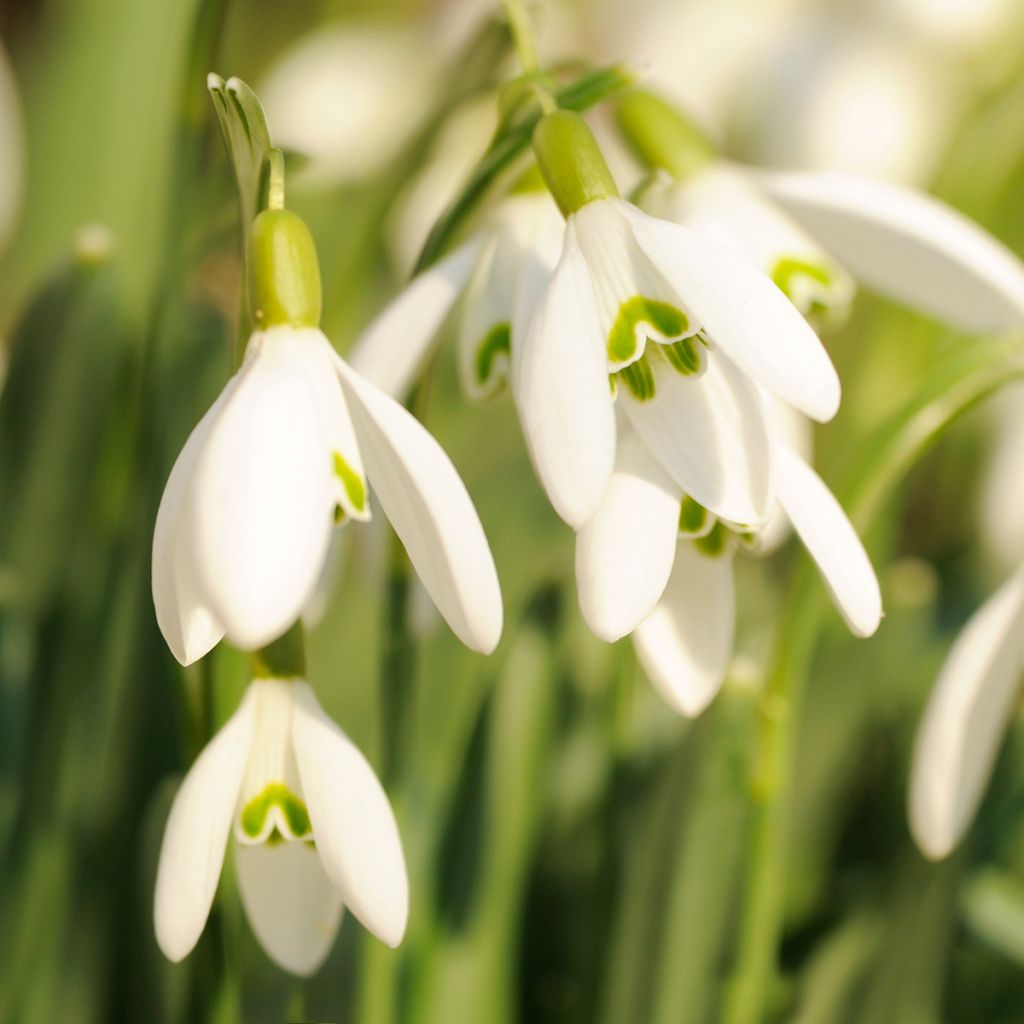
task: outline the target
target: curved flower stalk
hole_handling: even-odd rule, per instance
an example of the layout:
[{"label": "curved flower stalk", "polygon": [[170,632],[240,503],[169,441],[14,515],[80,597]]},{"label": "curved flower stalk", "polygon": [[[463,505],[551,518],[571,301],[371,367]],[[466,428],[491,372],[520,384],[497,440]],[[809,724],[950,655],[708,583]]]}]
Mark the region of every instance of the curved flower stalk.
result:
[{"label": "curved flower stalk", "polygon": [[229,840],[232,836],[242,905],[255,935],[272,961],[298,976],[312,974],[328,955],[346,905],[365,927],[390,946],[398,946],[405,929],[408,906],[408,882],[397,825],[383,789],[366,759],[320,706],[311,688],[303,679],[267,677],[253,680],[236,712],[207,745],[187,775],[172,805],[160,853],[154,904],[156,934],[161,949],[171,961],[180,961],[195,947],[209,914]]},{"label": "curved flower stalk", "polygon": [[362,333],[349,359],[358,372],[389,394],[398,397],[408,394],[445,320],[458,301],[463,300],[457,328],[458,364],[461,384],[468,397],[482,399],[494,396],[504,388],[512,359],[513,335],[520,338],[528,325],[536,297],[557,261],[562,222],[548,193],[529,174],[521,186],[496,203],[480,230],[464,244],[417,276]]},{"label": "curved flower stalk", "polygon": [[1020,568],[971,618],[954,644],[940,672],[919,727],[914,750],[909,793],[909,822],[915,841],[925,855],[939,860],[951,853],[971,823],[991,774],[999,746],[1024,680],[1024,567]]},{"label": "curved flower stalk", "polygon": [[[630,633],[643,666],[662,696],[683,715],[698,715],[721,687],[732,652],[735,617],[732,560],[737,548],[758,551],[764,531],[732,523],[713,514],[680,489],[636,433],[626,430],[620,437],[612,483],[596,515],[578,533],[576,552],[577,585],[581,608],[592,631],[610,643]],[[819,569],[836,606],[854,635],[869,636],[876,630],[883,612],[878,582],[859,538],[833,495],[809,465],[780,440],[770,438],[776,497]]]},{"label": "curved flower stalk", "polygon": [[523,342],[517,394],[522,421],[537,473],[556,511],[571,526],[580,530],[599,508],[612,477],[616,443],[616,406],[678,487],[719,518],[756,528],[766,523],[774,503],[773,455],[760,387],[818,420],[828,420],[839,406],[840,387],[834,368],[811,328],[774,284],[730,248],[678,225],[650,216],[620,198],[588,126],[577,115],[559,110],[539,123],[534,142],[541,169],[566,219],[562,255]]},{"label": "curved flower stalk", "polygon": [[472,649],[487,653],[497,645],[502,625],[502,603],[494,563],[478,516],[459,476],[440,446],[412,415],[339,358],[319,328],[320,288],[314,245],[304,224],[287,210],[263,211],[253,224],[249,245],[250,293],[256,330],[249,342],[243,364],[188,439],[172,471],[157,515],[152,566],[154,604],[161,629],[176,658],[186,665],[203,656],[225,635],[241,649],[258,649],[281,635],[297,620],[316,588],[335,524],[369,519],[371,488],[402,541],[423,584],[454,632]]}]

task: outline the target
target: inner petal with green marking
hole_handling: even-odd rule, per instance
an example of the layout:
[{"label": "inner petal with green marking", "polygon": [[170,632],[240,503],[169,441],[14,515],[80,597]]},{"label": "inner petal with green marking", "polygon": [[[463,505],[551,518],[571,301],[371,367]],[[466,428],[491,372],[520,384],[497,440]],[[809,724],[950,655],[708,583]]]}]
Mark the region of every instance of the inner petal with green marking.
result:
[{"label": "inner petal with green marking", "polygon": [[848,314],[853,295],[853,285],[846,275],[820,262],[793,256],[783,256],[778,259],[769,272],[772,280],[806,318],[812,322],[841,320]]},{"label": "inner petal with green marking", "polygon": [[502,386],[509,362],[511,346],[510,342],[511,334],[509,322],[502,322],[494,325],[476,347],[473,362],[474,383],[480,394],[493,394]]},{"label": "inner petal with green marking", "polygon": [[287,840],[312,838],[312,831],[306,804],[283,782],[274,782],[266,785],[263,790],[245,804],[238,817],[243,840],[254,844],[264,842],[272,844]]},{"label": "inner petal with green marking", "polygon": [[717,523],[716,517],[706,508],[688,495],[684,494],[681,501],[678,527],[679,535],[693,539],[705,536],[711,532]]},{"label": "inner petal with green marking", "polygon": [[697,376],[706,368],[707,344],[699,333],[676,341],[660,342],[647,348],[639,358],[611,375],[614,394],[619,384],[624,385],[635,400],[645,402],[654,398],[657,391],[658,368],[667,369],[686,377]]},{"label": "inner petal with green marking", "polygon": [[343,521],[347,512],[353,513],[360,516],[365,516],[367,509],[367,489],[364,479],[339,452],[335,450],[332,455],[334,473],[341,483],[348,505],[347,510],[339,506],[335,516],[336,523]]},{"label": "inner petal with green marking", "polygon": [[662,343],[681,340],[693,332],[687,315],[672,304],[640,295],[636,295],[621,303],[607,338],[607,354],[610,367],[613,371],[623,368],[643,355],[647,339]]}]

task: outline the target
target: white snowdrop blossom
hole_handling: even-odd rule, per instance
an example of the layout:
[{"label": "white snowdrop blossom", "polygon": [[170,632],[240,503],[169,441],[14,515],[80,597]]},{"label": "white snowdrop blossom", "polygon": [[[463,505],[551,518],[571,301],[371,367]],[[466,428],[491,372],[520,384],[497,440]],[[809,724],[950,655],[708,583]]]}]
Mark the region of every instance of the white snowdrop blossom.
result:
[{"label": "white snowdrop blossom", "polygon": [[561,218],[547,191],[530,188],[510,193],[496,204],[482,228],[467,242],[415,277],[362,334],[351,355],[351,366],[390,395],[400,397],[409,392],[452,308],[461,301],[457,330],[458,367],[462,388],[473,399],[489,398],[502,390],[509,375],[514,337],[521,340],[536,301],[558,257],[562,228]]},{"label": "white snowdrop blossom", "polygon": [[[737,547],[756,551],[762,545],[761,532],[720,518],[684,492],[634,431],[626,429],[620,436],[611,484],[597,513],[578,533],[576,551],[577,590],[584,617],[595,634],[611,643],[630,633],[642,664],[661,695],[681,713],[694,717],[712,699],[723,681],[732,652],[735,617],[732,559]],[[806,462],[774,436],[770,440],[776,498],[819,569],[834,602],[854,635],[871,636],[880,622],[882,607],[878,582],[860,540],[831,492]]]},{"label": "white snowdrop blossom", "polygon": [[940,672],[919,727],[914,749],[909,792],[909,822],[915,841],[925,855],[935,860],[947,856],[962,838],[976,812],[995,763],[998,746],[1007,727],[1024,678],[1024,567],[1020,569],[972,616],[954,644]]},{"label": "white snowdrop blossom", "polygon": [[161,949],[171,961],[180,961],[195,947],[209,914],[229,839],[233,837],[236,871],[245,914],[264,951],[282,968],[298,975],[312,974],[327,958],[346,905],[365,927],[390,946],[398,946],[405,929],[408,906],[408,883],[399,834],[387,797],[367,760],[320,706],[311,688],[301,679],[256,678],[249,687],[239,708],[201,753],[178,791],[166,826],[158,866],[154,908],[156,935]]},{"label": "white snowdrop blossom", "polygon": [[[677,487],[714,514],[730,522],[759,527],[767,520],[774,504],[773,458],[761,387],[814,418],[827,421],[838,409],[840,390],[837,375],[819,339],[782,292],[765,276],[727,246],[681,226],[648,215],[615,195],[615,187],[583,120],[563,110],[542,120],[534,137],[538,159],[566,217],[562,254],[524,340],[516,390],[525,433],[538,475],[557,513],[577,530],[595,514],[608,489],[616,456],[616,406]],[[581,154],[591,161],[585,172],[558,168]],[[582,192],[563,203],[559,187]]]},{"label": "white snowdrop blossom", "polygon": [[[457,636],[470,648],[487,654],[496,646],[502,629],[502,603],[495,567],[479,518],[458,474],[437,442],[408,411],[356,372],[336,352],[315,324],[319,313],[318,277],[315,314],[264,326],[250,337],[243,364],[189,437],[171,473],[158,511],[152,559],[153,596],[159,625],[173,653],[184,665],[203,657],[224,635],[242,649],[256,650],[282,635],[299,617],[315,591],[336,523],[369,519],[371,490],[403,543],[424,586]],[[264,234],[273,242],[275,228]]]}]

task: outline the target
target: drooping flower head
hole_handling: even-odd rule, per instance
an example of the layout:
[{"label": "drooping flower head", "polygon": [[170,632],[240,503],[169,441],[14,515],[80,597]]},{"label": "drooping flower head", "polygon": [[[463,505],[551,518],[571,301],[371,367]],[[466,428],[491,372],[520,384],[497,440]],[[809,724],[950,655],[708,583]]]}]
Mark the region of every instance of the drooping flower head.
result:
[{"label": "drooping flower head", "polygon": [[299,616],[316,587],[335,526],[369,518],[372,492],[402,540],[428,593],[460,639],[475,650],[490,652],[501,634],[502,606],[495,568],[479,519],[459,476],[440,446],[409,412],[356,372],[337,355],[319,328],[320,282],[313,242],[303,221],[285,209],[260,212],[250,231],[248,259],[250,300],[255,327],[242,365],[188,439],[172,471],[158,512],[153,551],[153,595],[160,627],[177,659],[186,665],[205,654],[225,635],[242,649],[259,649],[285,632]]},{"label": "drooping flower head", "polygon": [[408,883],[398,830],[385,793],[366,759],[323,710],[304,679],[266,677],[254,679],[237,711],[207,745],[187,775],[175,799],[164,834],[159,863],[154,906],[157,941],[168,959],[180,962],[196,944],[209,914],[228,843],[232,844],[243,907],[254,932],[268,955],[285,970],[304,976],[316,970],[330,951],[345,906],[379,939],[396,947],[404,934],[408,905]]}]

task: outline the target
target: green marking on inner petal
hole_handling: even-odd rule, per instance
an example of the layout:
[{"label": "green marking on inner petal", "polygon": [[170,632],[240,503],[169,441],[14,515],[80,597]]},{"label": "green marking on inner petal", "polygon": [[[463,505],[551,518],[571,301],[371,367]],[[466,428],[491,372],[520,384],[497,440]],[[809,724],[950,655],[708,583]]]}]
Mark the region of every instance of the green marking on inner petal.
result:
[{"label": "green marking on inner petal", "polygon": [[722,556],[726,551],[729,531],[718,520],[706,536],[694,539],[693,543],[697,550],[705,556],[714,558]]},{"label": "green marking on inner petal", "polygon": [[247,836],[254,839],[258,838],[264,829],[267,817],[273,807],[280,808],[292,836],[299,838],[307,836],[312,830],[306,805],[284,783],[270,783],[256,796],[249,801],[242,810],[240,816],[241,827]]},{"label": "green marking on inner petal", "polygon": [[707,525],[709,514],[707,509],[688,495],[684,495],[681,501],[678,528],[680,533],[691,535],[702,533]]},{"label": "green marking on inner petal", "polygon": [[338,451],[333,451],[333,463],[334,471],[341,481],[347,496],[353,508],[359,512],[364,511],[366,506],[366,488],[363,479],[349,464]]},{"label": "green marking on inner petal", "polygon": [[474,363],[474,371],[477,382],[482,386],[489,383],[495,370],[495,363],[500,353],[510,358],[510,325],[507,321],[495,325],[488,333],[476,348]]},{"label": "green marking on inner petal", "polygon": [[637,401],[648,401],[654,397],[656,388],[653,371],[648,358],[644,356],[612,375],[613,383],[621,381]]},{"label": "green marking on inner petal", "polygon": [[770,274],[772,280],[786,296],[792,300],[794,296],[794,282],[796,278],[803,277],[809,278],[824,287],[829,289],[834,283],[834,277],[827,268],[819,264],[795,257],[782,257],[777,261]]},{"label": "green marking on inner petal", "polygon": [[700,346],[703,344],[698,336],[693,336],[673,342],[659,345],[657,351],[662,352],[673,369],[685,376],[692,376],[700,372],[703,362]]},{"label": "green marking on inner petal", "polygon": [[608,337],[607,356],[612,363],[625,363],[634,358],[637,351],[637,327],[643,323],[665,338],[676,338],[686,333],[689,327],[689,320],[683,312],[670,304],[637,295],[622,303]]}]

